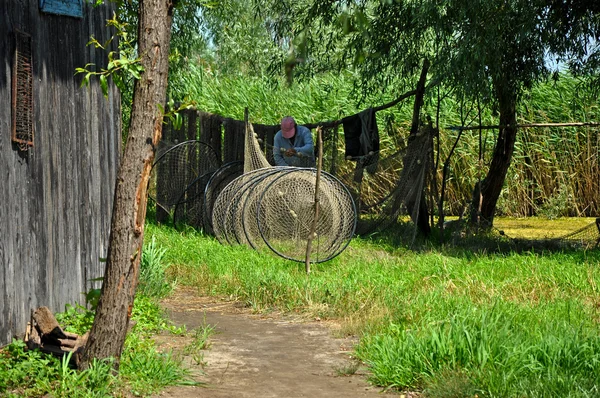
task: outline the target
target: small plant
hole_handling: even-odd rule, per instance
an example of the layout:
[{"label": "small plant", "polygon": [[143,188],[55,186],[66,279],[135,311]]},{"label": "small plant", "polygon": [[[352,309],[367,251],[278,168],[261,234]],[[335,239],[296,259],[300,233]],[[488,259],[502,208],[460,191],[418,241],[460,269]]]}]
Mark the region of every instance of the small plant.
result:
[{"label": "small plant", "polygon": [[208,349],[210,346],[209,337],[216,332],[214,326],[204,324],[204,325],[194,330],[192,337],[193,337],[193,341],[186,347],[185,353],[189,355],[202,350]]},{"label": "small plant", "polygon": [[351,376],[355,374],[358,370],[361,364],[361,362],[357,360],[355,360],[351,362],[335,368],[335,372],[336,376],[340,377],[345,376]]},{"label": "small plant", "polygon": [[446,370],[427,381],[423,393],[425,397],[438,398],[471,398],[477,396],[477,390],[467,375],[463,372],[459,370]]},{"label": "small plant", "polygon": [[60,361],[58,382],[53,383],[49,381],[48,388],[51,392],[50,395],[54,397],[95,398],[111,397],[114,389],[117,378],[112,371],[112,361],[108,360],[93,360],[89,368],[84,371],[78,371],[72,368],[71,363],[72,352],[68,354]]},{"label": "small plant", "polygon": [[162,298],[169,294],[172,290],[173,286],[166,281],[166,270],[168,266],[163,260],[166,253],[166,249],[158,247],[154,235],[150,242],[144,246],[141,259],[139,284],[138,289],[138,293],[150,297]]},{"label": "small plant", "polygon": [[94,312],[78,304],[74,305],[66,304],[64,312],[55,314],[57,320],[64,330],[81,335],[85,333],[91,329],[94,319]]},{"label": "small plant", "polygon": [[159,352],[152,340],[136,334],[131,334],[127,338],[123,355],[121,359],[120,373],[124,380],[135,395],[140,395],[144,396],[156,393],[165,387],[170,385],[191,384],[195,384],[189,380],[189,372],[183,367],[181,359],[168,352]]}]

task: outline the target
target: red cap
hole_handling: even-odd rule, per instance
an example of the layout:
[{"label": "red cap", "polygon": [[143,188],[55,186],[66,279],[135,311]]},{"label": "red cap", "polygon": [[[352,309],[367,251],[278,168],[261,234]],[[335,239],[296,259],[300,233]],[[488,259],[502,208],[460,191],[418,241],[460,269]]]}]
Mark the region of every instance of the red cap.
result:
[{"label": "red cap", "polygon": [[282,134],[284,138],[288,139],[293,137],[295,133],[295,121],[293,117],[289,116],[282,118],[281,124],[281,128]]}]

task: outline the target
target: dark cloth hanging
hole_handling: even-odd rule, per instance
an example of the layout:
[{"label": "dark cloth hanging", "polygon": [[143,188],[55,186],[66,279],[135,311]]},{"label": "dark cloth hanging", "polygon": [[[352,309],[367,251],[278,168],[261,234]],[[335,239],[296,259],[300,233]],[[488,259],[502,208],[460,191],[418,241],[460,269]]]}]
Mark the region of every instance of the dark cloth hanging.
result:
[{"label": "dark cloth hanging", "polygon": [[368,155],[371,152],[378,152],[380,147],[378,127],[376,120],[375,112],[372,107],[357,114],[342,119],[344,131],[346,148],[345,153],[346,156],[356,157]]},{"label": "dark cloth hanging", "polygon": [[379,157],[380,141],[375,111],[372,107],[357,114],[342,119],[344,131],[346,149],[345,152],[346,157],[350,157],[357,161],[355,173],[355,180],[359,182],[362,178],[362,169],[366,169],[372,175],[376,170]]}]

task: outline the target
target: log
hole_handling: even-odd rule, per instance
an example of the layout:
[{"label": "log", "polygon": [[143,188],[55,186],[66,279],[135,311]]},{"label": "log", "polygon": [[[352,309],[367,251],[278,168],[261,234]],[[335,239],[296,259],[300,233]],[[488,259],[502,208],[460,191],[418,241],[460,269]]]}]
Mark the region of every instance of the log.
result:
[{"label": "log", "polygon": [[56,356],[62,357],[72,352],[71,362],[77,367],[88,339],[89,332],[81,336],[73,333],[63,331],[50,310],[46,307],[41,307],[32,313],[31,321],[28,323],[24,341],[29,349],[38,349],[43,352],[52,354]]},{"label": "log", "polygon": [[54,339],[63,339],[67,338],[67,337],[61,328],[50,310],[46,307],[40,307],[34,312],[33,317],[34,322],[35,320],[35,325],[39,332],[42,340],[49,338]]}]

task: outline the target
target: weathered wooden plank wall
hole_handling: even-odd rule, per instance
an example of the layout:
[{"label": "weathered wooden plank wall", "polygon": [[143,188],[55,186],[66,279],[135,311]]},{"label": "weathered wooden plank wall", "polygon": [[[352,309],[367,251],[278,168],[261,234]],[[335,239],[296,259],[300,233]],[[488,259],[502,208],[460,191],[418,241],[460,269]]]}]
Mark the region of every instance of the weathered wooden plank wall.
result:
[{"label": "weathered wooden plank wall", "polygon": [[[78,87],[82,77],[74,75],[75,68],[91,63],[101,65],[106,62],[106,53],[85,45],[92,34],[102,43],[112,35],[106,27],[106,20],[112,17],[114,6],[110,3],[96,8],[84,1],[84,18],[76,18],[39,12],[39,0],[2,0],[0,4],[0,285],[0,345],[9,342],[12,337],[24,331],[31,309],[43,305],[49,306],[53,311],[63,310],[66,303],[84,303],[83,293],[99,283],[89,281],[103,275],[105,265],[99,259],[106,256],[115,181],[120,154],[120,102],[117,90],[111,84],[108,100],[104,98],[96,82],[88,89]],[[35,129],[33,147],[22,153],[11,143],[11,65],[14,56],[14,29],[30,34],[32,38],[34,83],[33,88]]]},{"label": "weathered wooden plank wall", "polygon": [[[177,131],[169,122],[163,130],[163,141],[169,145],[173,145],[188,140],[199,140],[209,145],[215,152],[218,158],[223,164],[233,161],[244,161],[244,137],[245,129],[243,121],[195,110],[185,110],[180,112],[183,120],[182,127]],[[263,151],[270,163],[274,164],[272,149],[275,134],[280,128],[280,124],[274,125],[253,124],[254,131],[261,140]]]}]

